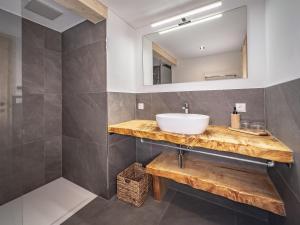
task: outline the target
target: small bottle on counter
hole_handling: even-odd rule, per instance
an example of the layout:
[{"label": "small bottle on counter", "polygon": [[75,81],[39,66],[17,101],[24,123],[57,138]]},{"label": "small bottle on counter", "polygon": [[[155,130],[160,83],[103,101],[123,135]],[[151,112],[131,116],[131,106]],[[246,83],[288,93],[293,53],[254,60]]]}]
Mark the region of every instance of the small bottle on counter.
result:
[{"label": "small bottle on counter", "polygon": [[231,115],[231,128],[238,129],[240,129],[240,115],[237,111],[235,106],[234,109],[234,110],[232,114]]}]

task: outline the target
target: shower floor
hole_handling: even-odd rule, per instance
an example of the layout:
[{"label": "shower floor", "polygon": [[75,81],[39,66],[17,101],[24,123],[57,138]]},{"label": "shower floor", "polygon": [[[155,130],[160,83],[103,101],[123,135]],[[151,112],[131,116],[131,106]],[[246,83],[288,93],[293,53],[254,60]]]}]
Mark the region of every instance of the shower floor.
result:
[{"label": "shower floor", "polygon": [[97,197],[96,195],[63,178],[60,178],[29,193],[0,207],[0,225],[59,225]]}]

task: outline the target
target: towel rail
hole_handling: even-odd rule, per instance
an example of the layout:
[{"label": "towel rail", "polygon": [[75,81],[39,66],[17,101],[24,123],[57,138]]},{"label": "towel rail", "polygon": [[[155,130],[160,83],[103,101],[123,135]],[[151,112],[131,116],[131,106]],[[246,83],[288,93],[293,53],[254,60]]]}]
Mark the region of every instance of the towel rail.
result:
[{"label": "towel rail", "polygon": [[144,144],[151,144],[163,147],[167,147],[173,149],[190,152],[212,156],[233,160],[237,160],[238,161],[260,165],[268,167],[273,167],[275,166],[275,162],[273,161],[269,161],[263,162],[255,160],[248,159],[232,156],[225,155],[211,152],[207,152],[205,151],[192,149],[192,147],[186,147],[176,146],[165,144],[155,142],[151,141],[147,141],[142,138],[139,140]]}]

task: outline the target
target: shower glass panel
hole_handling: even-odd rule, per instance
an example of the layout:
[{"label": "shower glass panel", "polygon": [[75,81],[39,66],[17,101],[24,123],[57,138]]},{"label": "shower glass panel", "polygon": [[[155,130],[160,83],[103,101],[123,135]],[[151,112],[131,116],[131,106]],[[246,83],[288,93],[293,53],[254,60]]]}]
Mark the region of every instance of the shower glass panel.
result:
[{"label": "shower glass panel", "polygon": [[22,225],[23,218],[22,207],[23,209],[22,197],[23,193],[22,174],[23,169],[22,150],[22,83],[22,18],[19,16],[21,11],[21,5],[20,1],[15,0],[13,1],[4,1],[0,2],[0,225]]}]

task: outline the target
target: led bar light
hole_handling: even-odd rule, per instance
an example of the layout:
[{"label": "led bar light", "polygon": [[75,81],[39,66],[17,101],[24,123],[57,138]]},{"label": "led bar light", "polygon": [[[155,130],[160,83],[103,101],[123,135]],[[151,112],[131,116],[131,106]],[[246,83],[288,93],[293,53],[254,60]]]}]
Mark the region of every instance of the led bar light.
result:
[{"label": "led bar light", "polygon": [[184,28],[189,27],[202,23],[217,19],[222,17],[224,15],[222,14],[216,14],[216,15],[203,18],[193,20],[189,23],[182,25],[178,25],[174,27],[172,27],[170,28],[159,32],[160,35],[168,33],[174,31],[179,30]]},{"label": "led bar light", "polygon": [[218,1],[218,2],[213,3],[202,7],[197,9],[192,10],[182,14],[172,17],[168,19],[166,19],[156,23],[154,23],[150,26],[155,27],[157,27],[174,21],[194,15],[210,10],[218,7],[222,6],[222,1]]}]

